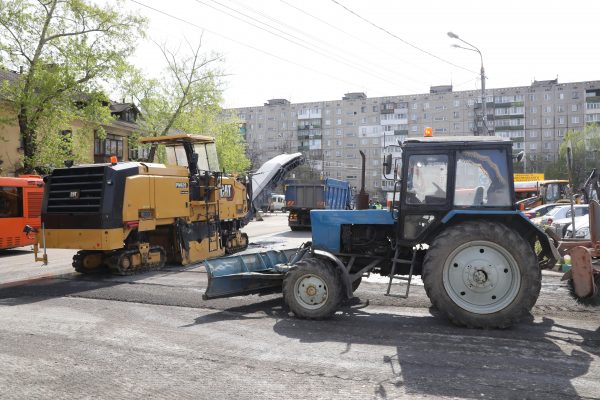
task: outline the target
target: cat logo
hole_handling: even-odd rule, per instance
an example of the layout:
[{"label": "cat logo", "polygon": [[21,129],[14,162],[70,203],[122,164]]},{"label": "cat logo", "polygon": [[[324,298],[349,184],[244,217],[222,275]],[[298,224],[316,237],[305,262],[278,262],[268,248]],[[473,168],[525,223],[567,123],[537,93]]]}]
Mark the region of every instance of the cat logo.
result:
[{"label": "cat logo", "polygon": [[70,191],[69,196],[70,199],[79,199],[80,197],[80,191],[78,190],[74,190],[76,191]]},{"label": "cat logo", "polygon": [[226,184],[222,186],[220,192],[220,196],[221,198],[225,198],[228,200],[232,200],[234,195],[234,191],[233,186],[229,184]]}]

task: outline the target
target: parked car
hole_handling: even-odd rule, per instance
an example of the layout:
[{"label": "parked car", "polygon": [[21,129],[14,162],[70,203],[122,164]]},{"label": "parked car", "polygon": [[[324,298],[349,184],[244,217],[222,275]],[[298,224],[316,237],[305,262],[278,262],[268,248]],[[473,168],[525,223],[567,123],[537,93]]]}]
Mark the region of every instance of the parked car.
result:
[{"label": "parked car", "polygon": [[[578,217],[575,218],[575,238],[580,239],[589,239],[591,238],[589,226],[589,215]],[[564,238],[571,238],[573,229],[572,224],[567,227]]]},{"label": "parked car", "polygon": [[[550,210],[546,215],[542,216],[539,225],[545,226],[547,225],[552,226],[554,222],[560,219],[569,218],[571,217],[571,205],[561,205]],[[575,216],[587,215],[588,211],[588,205],[574,205]]]},{"label": "parked car", "polygon": [[271,212],[280,211],[284,212],[286,211],[285,204],[285,197],[284,195],[276,194],[272,194],[271,196],[271,200],[269,206],[269,211]]},{"label": "parked car", "polygon": [[535,218],[540,218],[545,215],[550,211],[555,208],[559,206],[561,206],[561,204],[552,203],[550,204],[544,204],[523,212],[525,215],[535,223],[534,217]]}]

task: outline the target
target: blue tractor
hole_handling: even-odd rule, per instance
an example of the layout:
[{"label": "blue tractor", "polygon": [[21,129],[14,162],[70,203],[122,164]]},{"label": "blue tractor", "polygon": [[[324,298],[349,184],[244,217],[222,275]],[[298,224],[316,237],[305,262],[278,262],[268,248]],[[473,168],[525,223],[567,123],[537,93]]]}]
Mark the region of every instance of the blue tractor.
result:
[{"label": "blue tractor", "polygon": [[[400,194],[399,199],[385,210],[313,210],[311,214],[312,226],[312,242],[295,251],[258,253],[208,262],[209,285],[204,298],[210,298],[282,290],[285,302],[297,317],[315,319],[330,318],[346,300],[351,297],[366,273],[377,273],[389,278],[386,296],[408,297],[411,279],[415,275],[421,275],[426,292],[434,306],[456,324],[476,328],[506,328],[529,314],[539,295],[541,284],[541,264],[552,264],[558,257],[558,253],[546,234],[530,222],[516,207],[513,184],[513,160],[511,142],[492,137],[409,138],[402,146],[403,165],[394,172],[395,188]],[[407,281],[401,293],[393,294],[396,280]],[[384,162],[387,175],[392,171],[391,157]]]}]

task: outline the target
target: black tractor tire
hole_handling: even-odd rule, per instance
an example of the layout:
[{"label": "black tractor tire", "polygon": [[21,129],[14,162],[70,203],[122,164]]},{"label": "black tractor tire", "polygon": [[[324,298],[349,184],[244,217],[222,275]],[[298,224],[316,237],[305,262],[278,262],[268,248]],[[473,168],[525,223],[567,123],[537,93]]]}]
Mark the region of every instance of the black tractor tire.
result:
[{"label": "black tractor tire", "polygon": [[478,220],[465,222],[448,228],[438,235],[428,249],[423,263],[422,276],[426,292],[433,305],[457,325],[483,329],[506,328],[528,316],[538,298],[541,287],[541,274],[534,251],[526,240],[517,232],[502,223]]},{"label": "black tractor tire", "polygon": [[283,283],[283,293],[284,301],[296,317],[307,319],[325,319],[333,316],[342,302],[344,290],[342,280],[331,263],[322,259],[311,257],[300,261],[286,273]]}]

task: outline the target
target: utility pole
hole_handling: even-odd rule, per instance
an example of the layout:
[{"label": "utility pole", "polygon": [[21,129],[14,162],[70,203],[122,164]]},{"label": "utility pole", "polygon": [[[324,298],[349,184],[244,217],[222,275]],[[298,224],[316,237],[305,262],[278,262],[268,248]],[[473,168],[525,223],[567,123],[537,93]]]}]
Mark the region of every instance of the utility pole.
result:
[{"label": "utility pole", "polygon": [[481,80],[481,89],[482,111],[482,134],[486,136],[489,134],[487,124],[487,104],[485,90],[485,73],[482,54],[480,50],[475,46],[467,42],[462,39],[456,34],[452,32],[448,32],[447,35],[451,38],[456,39],[471,47],[466,47],[455,44],[452,45],[452,47],[459,48],[466,50],[477,52],[479,54],[481,62],[480,76]]}]

